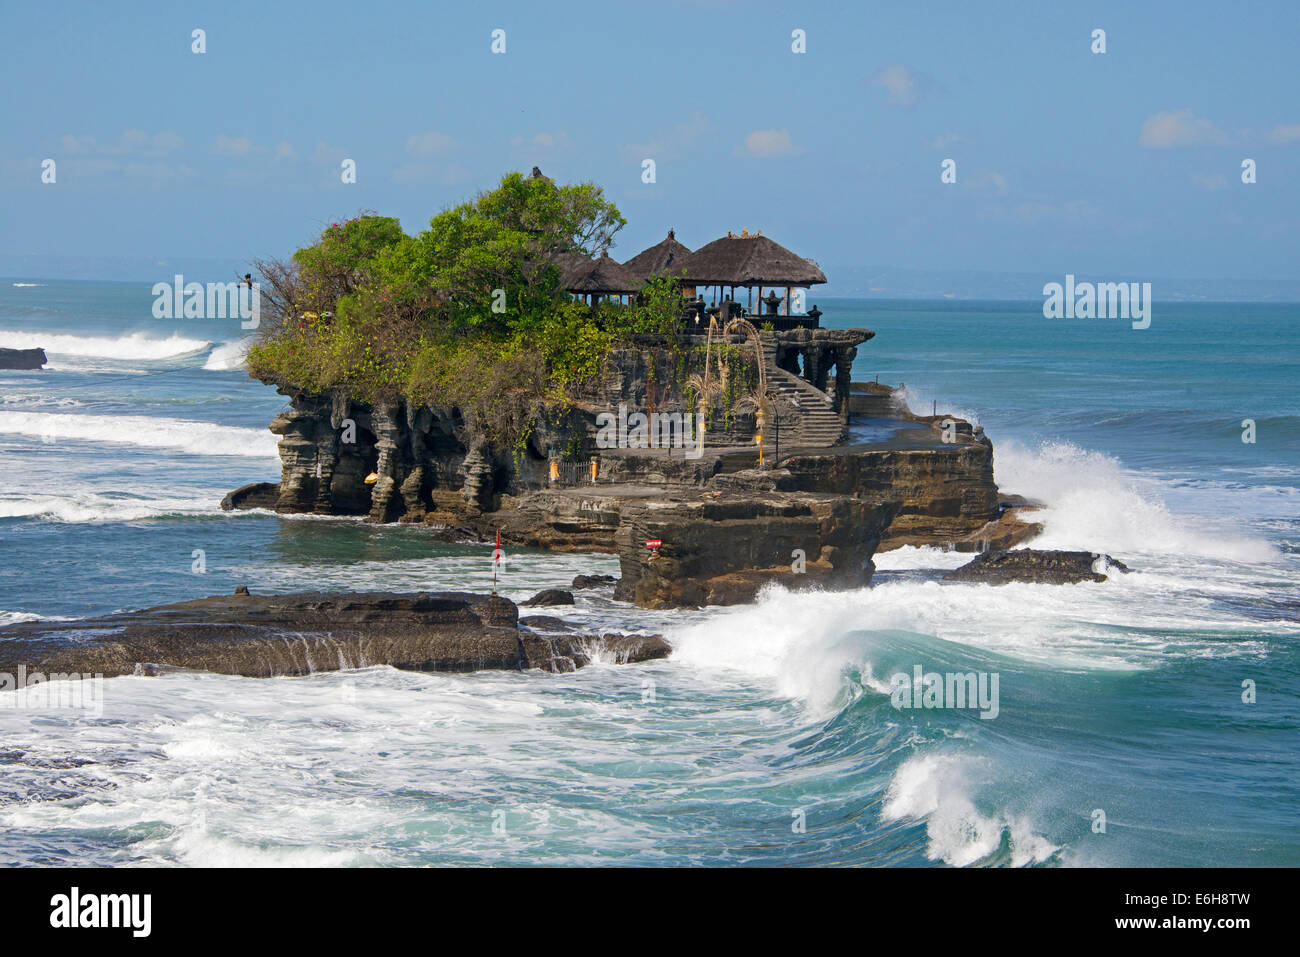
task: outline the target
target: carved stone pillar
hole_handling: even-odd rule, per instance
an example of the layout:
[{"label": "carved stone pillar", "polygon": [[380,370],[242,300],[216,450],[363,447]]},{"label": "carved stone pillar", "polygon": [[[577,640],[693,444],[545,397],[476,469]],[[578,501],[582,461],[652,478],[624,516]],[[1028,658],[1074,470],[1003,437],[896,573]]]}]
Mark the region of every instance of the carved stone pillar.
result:
[{"label": "carved stone pillar", "polygon": [[837,345],[835,349],[835,388],[833,400],[834,408],[840,415],[842,421],[848,422],[850,411],[850,403],[849,398],[851,390],[852,366],[857,353],[856,346],[848,345]]},{"label": "carved stone pillar", "polygon": [[831,363],[829,352],[825,347],[814,343],[809,346],[806,353],[809,365],[806,370],[805,378],[821,391],[826,392]]},{"label": "carved stone pillar", "polygon": [[807,345],[801,351],[803,358],[803,378],[816,387],[819,374],[824,380],[825,376],[820,367],[820,358],[818,350],[815,345]]}]

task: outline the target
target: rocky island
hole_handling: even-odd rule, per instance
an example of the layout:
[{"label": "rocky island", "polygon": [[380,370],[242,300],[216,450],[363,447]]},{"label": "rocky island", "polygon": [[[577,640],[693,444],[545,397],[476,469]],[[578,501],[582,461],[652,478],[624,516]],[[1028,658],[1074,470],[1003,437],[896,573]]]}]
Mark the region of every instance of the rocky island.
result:
[{"label": "rocky island", "polygon": [[[914,414],[890,386],[852,381],[853,361],[872,330],[823,328],[820,310],[791,311],[796,292],[826,281],[819,267],[759,233],[732,233],[692,252],[672,234],[621,265],[603,251],[621,219],[591,185],[558,187],[535,168],[531,176],[510,175],[495,191],[433,219],[429,231],[412,241],[386,219],[370,216],[331,226],[316,247],[298,252],[292,264],[264,264],[275,319],[250,354],[250,371],[285,394],[290,406],[270,426],[280,436],[281,478],[230,492],[222,507],[364,517],[373,522],[425,523],[441,535],[521,546],[618,554],[622,574],[616,596],[648,607],[746,602],[769,580],[791,586],[856,587],[869,583],[876,549],[929,543],[974,552],[1013,545],[1036,532],[1028,504],[1001,499],[993,479],[993,445],[980,428],[954,416]],[[518,246],[515,259],[472,278],[448,246],[468,223]],[[557,204],[571,215],[543,238],[517,226]],[[392,338],[395,327],[440,344],[437,355]],[[420,287],[411,287],[411,261],[424,257]],[[353,351],[337,350],[342,333]]]},{"label": "rocky island", "polygon": [[[495,189],[434,217],[427,232],[408,237],[394,219],[368,214],[334,225],[290,260],[260,262],[264,321],[248,358],[250,374],[282,392],[289,405],[269,426],[280,438],[281,478],[232,490],[221,506],[426,525],[431,540],[494,542],[521,547],[618,555],[617,581],[581,577],[574,587],[613,587],[613,597],[650,609],[749,602],[769,582],[789,588],[858,588],[871,583],[877,550],[928,544],[981,555],[951,580],[1070,582],[1104,580],[1091,554],[1003,552],[1037,533],[1033,503],[1000,494],[993,478],[993,444],[980,427],[953,415],[916,415],[897,388],[853,379],[853,362],[874,331],[823,327],[821,310],[795,311],[799,293],[827,280],[819,267],[759,233],[732,232],[692,252],[673,235],[620,265],[606,251],[623,218],[593,184],[559,187],[535,168],[531,176],[511,174]],[[459,593],[250,595],[244,592],[74,623],[29,622],[2,629],[0,669],[17,653],[47,669],[115,674],[176,666],[247,675],[292,674],[381,663],[422,670],[525,669],[574,670],[598,654],[632,662],[665,656],[670,648],[657,636],[577,635],[558,617],[526,615],[503,597]],[[539,594],[530,605],[572,604],[572,593]]]}]

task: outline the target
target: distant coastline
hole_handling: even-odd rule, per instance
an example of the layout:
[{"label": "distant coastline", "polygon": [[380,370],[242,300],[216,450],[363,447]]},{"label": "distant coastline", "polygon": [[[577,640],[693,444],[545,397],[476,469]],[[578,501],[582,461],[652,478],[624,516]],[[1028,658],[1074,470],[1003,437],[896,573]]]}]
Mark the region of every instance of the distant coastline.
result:
[{"label": "distant coastline", "polygon": [[[1020,302],[1043,301],[1042,284],[1060,280],[1061,274],[923,270],[876,266],[831,265],[826,271],[831,280],[817,289],[810,301],[845,299]],[[0,255],[0,282],[99,281],[151,284],[178,272],[215,281],[241,277],[249,269],[246,258],[176,257],[154,260],[137,257],[97,257]],[[1154,299],[1165,302],[1300,303],[1300,279],[1202,279],[1096,274],[1093,279],[1140,279],[1152,283]],[[1089,276],[1088,270],[1076,269],[1081,278]]]}]

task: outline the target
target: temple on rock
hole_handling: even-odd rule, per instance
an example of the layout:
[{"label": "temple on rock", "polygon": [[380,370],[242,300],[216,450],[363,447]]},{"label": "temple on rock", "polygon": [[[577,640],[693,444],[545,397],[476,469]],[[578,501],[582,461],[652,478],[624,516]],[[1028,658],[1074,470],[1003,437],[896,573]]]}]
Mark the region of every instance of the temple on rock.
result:
[{"label": "temple on rock", "polygon": [[[758,232],[731,232],[692,251],[670,229],[664,239],[620,264],[607,254],[558,256],[562,289],[591,306],[598,323],[635,303],[655,277],[671,276],[681,293],[680,326],[622,335],[608,348],[599,373],[572,382],[562,400],[519,401],[517,439],[504,443],[461,407],[391,398],[366,403],[338,388],[319,394],[273,379],[291,404],[270,426],[280,440],[281,482],[249,485],[228,495],[223,507],[331,514],[366,514],[374,522],[422,522],[439,527],[452,540],[500,536],[517,546],[618,553],[622,575],[615,596],[651,607],[741,602],[772,580],[791,586],[858,587],[870,580],[875,549],[928,544],[975,552],[1020,541],[1040,528],[1001,502],[993,476],[993,446],[978,426],[952,416],[913,414],[900,391],[852,374],[858,348],[876,335],[866,328],[823,328],[820,309],[803,310],[805,294],[828,279],[819,266]],[[791,575],[791,555],[807,554],[807,569]],[[341,440],[343,422],[354,426],[354,440]],[[660,318],[673,327],[672,306]]]},{"label": "temple on rock", "polygon": [[597,260],[567,256],[562,262],[562,280],[567,291],[585,297],[604,295],[624,296],[657,276],[670,276],[679,281],[687,304],[686,318],[698,325],[710,316],[726,319],[743,317],[776,331],[800,328],[819,329],[821,312],[815,307],[805,312],[798,308],[797,291],[828,282],[824,273],[814,261],[801,257],[759,232],[729,233],[693,252],[670,229],[665,239],[618,265],[604,251]]},{"label": "temple on rock", "polygon": [[[563,289],[586,302],[630,302],[643,285],[658,276],[672,276],[682,287],[684,334],[707,337],[712,322],[715,330],[743,328],[740,319],[757,331],[758,345],[769,368],[765,377],[775,399],[788,400],[786,448],[823,447],[840,442],[847,417],[853,362],[859,345],[875,334],[864,329],[822,330],[818,307],[799,313],[797,291],[828,282],[824,273],[814,261],[800,256],[758,231],[730,232],[694,251],[679,241],[671,228],[664,239],[620,264],[603,251],[595,260],[574,254],[560,258]],[[775,428],[779,430],[783,420],[777,417]]]}]

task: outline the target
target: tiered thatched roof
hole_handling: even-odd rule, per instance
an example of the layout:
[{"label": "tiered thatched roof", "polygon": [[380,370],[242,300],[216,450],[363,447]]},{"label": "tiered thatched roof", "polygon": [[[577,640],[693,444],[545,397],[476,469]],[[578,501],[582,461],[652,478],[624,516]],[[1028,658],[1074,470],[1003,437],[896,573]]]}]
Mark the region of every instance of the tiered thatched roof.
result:
[{"label": "tiered thatched roof", "polygon": [[656,274],[667,273],[679,276],[684,260],[692,252],[675,238],[675,232],[670,229],[666,238],[626,261],[623,265],[629,272],[643,280],[647,280]]},{"label": "tiered thatched roof", "polygon": [[815,263],[797,255],[769,238],[760,235],[748,236],[728,236],[712,242],[685,257],[679,264],[686,269],[686,281],[698,285],[757,286],[809,286],[828,282],[825,275]]},{"label": "tiered thatched roof", "polygon": [[572,293],[591,294],[629,294],[635,292],[642,284],[642,280],[611,258],[603,251],[600,257],[593,260],[579,254],[569,254],[560,258],[561,282],[565,290]]}]

